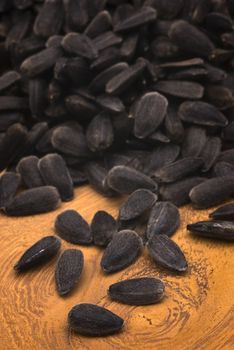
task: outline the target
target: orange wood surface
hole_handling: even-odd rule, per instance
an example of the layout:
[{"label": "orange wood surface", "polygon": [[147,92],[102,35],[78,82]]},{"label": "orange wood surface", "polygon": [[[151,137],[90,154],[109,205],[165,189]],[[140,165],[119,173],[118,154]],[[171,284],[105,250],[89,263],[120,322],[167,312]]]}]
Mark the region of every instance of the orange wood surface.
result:
[{"label": "orange wood surface", "polygon": [[[55,289],[54,272],[57,257],[44,266],[19,276],[13,271],[13,266],[25,249],[44,236],[54,233],[53,226],[56,215],[66,209],[77,209],[89,223],[95,212],[101,208],[116,216],[122,199],[106,199],[94,192],[88,186],[76,189],[76,197],[74,201],[64,204],[56,211],[52,213],[22,218],[10,218],[0,214],[0,350],[68,350],[72,349],[87,350],[107,350],[111,349],[122,350],[172,350],[234,350],[234,280],[233,276],[234,264],[234,244],[201,239],[190,235],[185,228],[187,223],[207,218],[209,211],[195,211],[188,206],[181,209],[181,226],[173,238],[183,249],[189,264],[189,271],[184,275],[177,275],[157,267],[151,260],[146,251],[135,264],[120,272],[110,275],[104,275],[100,268],[102,250],[95,247],[78,247],[83,251],[85,258],[85,266],[81,280],[72,294],[64,298],[58,296]],[[67,315],[72,306],[83,302],[94,303],[109,309],[125,319],[125,327],[121,333],[103,338],[91,338],[77,335],[67,327]],[[156,305],[132,307],[111,301],[107,296],[107,288],[112,283],[127,278],[132,278],[138,276],[151,276],[160,277],[166,284],[166,295],[162,302]],[[76,246],[62,241],[62,250]]]}]

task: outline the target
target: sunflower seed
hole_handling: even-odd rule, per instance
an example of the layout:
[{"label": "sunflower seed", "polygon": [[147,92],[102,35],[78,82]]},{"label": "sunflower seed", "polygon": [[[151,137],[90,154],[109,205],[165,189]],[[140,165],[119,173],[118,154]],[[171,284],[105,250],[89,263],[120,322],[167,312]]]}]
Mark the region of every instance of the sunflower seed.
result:
[{"label": "sunflower seed", "polygon": [[18,164],[17,167],[17,171],[21,176],[23,184],[28,188],[30,188],[39,187],[44,185],[44,183],[39,171],[38,166],[39,158],[35,156],[27,156],[29,157],[22,158]]},{"label": "sunflower seed", "polygon": [[101,264],[102,270],[107,273],[111,273],[116,272],[125,268],[132,264],[141,253],[143,244],[141,239],[134,231],[128,230],[124,230],[114,235],[111,241],[106,248],[102,257]]},{"label": "sunflower seed", "polygon": [[108,175],[108,170],[103,167],[103,166],[96,162],[90,162],[86,164],[85,169],[88,180],[91,186],[98,192],[99,192],[108,197],[111,197],[117,193],[109,187],[106,181],[107,173]]},{"label": "sunflower seed", "polygon": [[152,257],[156,264],[165,268],[178,272],[185,272],[188,267],[186,259],[183,253],[177,244],[173,241],[166,235],[161,234],[159,235],[153,235],[149,241],[148,240],[147,246],[150,256]]},{"label": "sunflower seed", "polygon": [[114,135],[112,124],[110,118],[103,114],[100,114],[95,117],[92,120],[88,126],[86,133],[86,136],[87,144],[90,150],[94,152],[101,151],[102,151],[109,148],[112,144],[113,143]]},{"label": "sunflower seed", "polygon": [[165,184],[161,186],[159,191],[162,199],[163,201],[167,201],[171,202],[175,205],[177,206],[181,206],[186,204],[190,202],[190,199],[189,194],[192,188],[198,185],[206,180],[205,178],[199,177],[188,177],[188,178],[169,184]]},{"label": "sunflower seed", "polygon": [[208,215],[214,220],[225,220],[234,221],[234,204],[232,203],[231,203],[220,207]]},{"label": "sunflower seed", "polygon": [[167,145],[163,145],[159,146],[152,151],[148,158],[144,167],[144,172],[147,174],[151,175],[156,171],[166,165],[171,163],[175,161],[179,155],[180,151],[180,147],[171,143]]},{"label": "sunflower seed", "polygon": [[70,311],[68,315],[68,319],[69,325],[72,329],[78,333],[83,335],[94,336],[104,336],[116,333],[120,331],[123,327],[124,323],[123,319],[118,316],[110,311],[102,307],[96,305],[90,304],[80,304],[73,307]]},{"label": "sunflower seed", "polygon": [[47,38],[51,36],[59,33],[62,27],[64,18],[64,10],[63,1],[61,0],[46,0],[40,10],[35,20],[33,29],[35,34],[39,36]]},{"label": "sunflower seed", "polygon": [[67,23],[70,30],[78,31],[82,31],[85,27],[87,24],[89,20],[88,5],[90,3],[85,0],[81,0],[78,2],[75,0],[68,0],[67,3]]},{"label": "sunflower seed", "polygon": [[151,92],[144,95],[137,104],[137,106],[133,116],[135,121],[134,128],[134,132],[135,136],[139,138],[143,138],[149,135],[157,129],[162,122],[165,116],[167,111],[168,103],[167,99],[163,96],[156,92]]},{"label": "sunflower seed", "polygon": [[103,33],[107,31],[111,28],[112,24],[112,19],[110,13],[107,11],[101,11],[95,16],[86,28],[84,32],[84,34],[85,34],[92,39]]},{"label": "sunflower seed", "polygon": [[134,219],[140,216],[152,208],[157,199],[157,195],[148,190],[143,189],[139,189],[132,193],[129,197],[126,202],[124,202],[120,208],[119,213],[119,220],[124,221],[126,221]]},{"label": "sunflower seed", "polygon": [[121,56],[120,51],[118,48],[114,47],[110,47],[104,50],[99,53],[99,57],[91,63],[90,68],[99,72],[107,68],[120,62]]},{"label": "sunflower seed", "polygon": [[138,278],[120,281],[111,285],[108,290],[108,293],[111,299],[116,300],[123,303],[131,305],[146,305],[153,304],[159,302],[163,298],[164,294],[165,287],[163,282],[157,278],[144,277]]},{"label": "sunflower seed", "polygon": [[120,113],[125,111],[125,107],[121,100],[118,97],[106,95],[101,95],[97,97],[97,102],[100,106],[101,107],[108,112],[115,113]]},{"label": "sunflower seed", "polygon": [[84,170],[79,168],[73,167],[68,167],[69,172],[72,179],[73,183],[74,186],[78,186],[84,184],[88,182],[87,175],[86,175]]},{"label": "sunflower seed", "polygon": [[155,21],[157,16],[157,14],[156,10],[151,7],[147,6],[144,6],[143,8],[134,13],[126,19],[118,23],[114,26],[114,31],[117,32],[124,32],[128,31],[133,30],[143,25],[145,25]]},{"label": "sunflower seed", "polygon": [[202,171],[205,172],[206,172],[211,169],[212,165],[213,166],[217,159],[220,153],[222,145],[221,140],[219,137],[209,137],[204,147],[204,148],[200,154],[200,156],[203,160],[204,161],[204,165]]},{"label": "sunflower seed", "polygon": [[43,186],[27,190],[17,195],[4,209],[7,215],[14,216],[23,216],[39,214],[49,212],[55,209],[60,206],[61,202],[59,194],[56,188],[51,186]]},{"label": "sunflower seed", "polygon": [[218,156],[218,161],[223,161],[231,164],[234,165],[234,149],[231,149],[221,152],[219,158]]},{"label": "sunflower seed", "polygon": [[98,52],[93,42],[87,36],[83,34],[73,33],[68,33],[64,38],[61,43],[64,50],[71,54],[78,55],[78,56],[86,58],[90,60],[94,60],[98,56]]},{"label": "sunflower seed", "polygon": [[117,231],[117,224],[115,219],[108,213],[104,211],[98,211],[94,216],[91,223],[91,231],[93,238],[94,244],[98,246],[107,246],[107,245],[111,240],[113,236]]},{"label": "sunflower seed", "polygon": [[125,166],[114,166],[109,172],[107,176],[107,183],[109,187],[110,187],[119,193],[124,194],[131,193],[140,188],[150,190],[154,192],[157,190],[157,183],[152,180],[151,178],[136,170],[132,168]]},{"label": "sunflower seed", "polygon": [[20,74],[15,71],[8,71],[0,77],[0,91],[2,91],[8,88],[13,85],[21,79],[21,78]]},{"label": "sunflower seed", "polygon": [[169,108],[168,107],[167,113],[165,117],[164,126],[165,126],[166,134],[172,142],[177,143],[182,143],[184,136],[184,128],[182,123],[177,113],[173,109]]},{"label": "sunflower seed", "polygon": [[56,255],[60,248],[61,244],[60,240],[57,238],[53,236],[46,236],[48,237],[44,237],[38,241],[25,251],[24,253],[14,267],[15,270],[19,272],[27,270],[37,265],[42,264],[46,262]]},{"label": "sunflower seed", "polygon": [[12,124],[19,123],[23,121],[23,114],[16,112],[12,111],[14,112],[1,112],[0,115],[0,131],[6,131]]},{"label": "sunflower seed", "polygon": [[234,225],[232,222],[226,221],[203,221],[199,222],[187,225],[187,229],[196,235],[207,238],[225,240],[230,241],[234,241]]},{"label": "sunflower seed", "polygon": [[55,278],[57,290],[60,296],[66,295],[72,291],[78,282],[80,278],[83,269],[84,263],[84,259],[83,254],[80,250],[76,249],[68,249],[63,252],[58,261],[55,272]]},{"label": "sunflower seed", "polygon": [[117,95],[121,94],[131,86],[142,74],[145,68],[146,64],[144,60],[139,60],[139,61],[133,65],[126,69],[125,69],[108,81],[106,85],[106,92],[113,95]]},{"label": "sunflower seed", "polygon": [[91,232],[90,228],[88,224],[79,213],[74,210],[66,210],[57,216],[55,223],[55,229],[61,238],[71,243],[76,244],[81,244],[86,245],[91,244],[92,240]]},{"label": "sunflower seed", "polygon": [[194,100],[203,98],[204,93],[204,89],[202,85],[198,83],[194,82],[172,80],[168,80],[166,81],[162,80],[153,85],[153,89],[162,93],[164,93],[172,96],[179,97],[185,99],[194,99]]},{"label": "sunflower seed", "polygon": [[111,31],[106,31],[108,32],[103,33],[93,39],[93,44],[95,47],[97,51],[99,51],[103,50],[112,46],[119,45],[123,41],[122,37],[121,37],[117,35]]},{"label": "sunflower seed", "polygon": [[178,228],[180,224],[180,214],[176,206],[169,202],[157,202],[153,207],[150,214],[148,223],[147,224],[147,231],[146,229],[147,238],[149,239],[155,235],[164,234],[171,236]]},{"label": "sunflower seed", "polygon": [[196,186],[190,191],[189,195],[193,205],[197,208],[207,208],[216,205],[229,198],[233,195],[234,177],[228,176],[224,176],[222,177],[218,177],[204,181],[204,182]]},{"label": "sunflower seed", "polygon": [[40,52],[33,55],[24,60],[20,68],[22,73],[26,75],[28,77],[34,77],[42,73],[43,73],[53,67],[56,61],[62,54],[62,52],[60,48],[56,47],[50,47],[45,49]]},{"label": "sunflower seed", "polygon": [[213,168],[213,172],[214,176],[218,177],[227,176],[234,176],[234,164],[231,164],[227,162],[221,161],[220,161],[216,163]]},{"label": "sunflower seed", "polygon": [[218,126],[222,127],[226,126],[228,121],[227,120],[225,116],[215,107],[214,106],[204,102],[198,101],[196,102],[185,102],[181,104],[179,110],[179,114],[182,120],[186,122],[207,126]]},{"label": "sunflower seed", "polygon": [[199,126],[192,126],[188,128],[187,128],[185,136],[182,147],[182,156],[185,157],[199,157],[206,144],[207,140],[206,130],[203,128]]},{"label": "sunflower seed", "polygon": [[[207,57],[211,55],[214,49],[214,46],[208,36],[194,26],[187,22],[183,20],[178,20],[173,23],[170,29],[169,33],[169,37],[178,45],[181,50],[193,55],[200,57]],[[193,43],[191,46],[191,38],[193,38]]]},{"label": "sunflower seed", "polygon": [[5,172],[0,178],[0,208],[3,208],[7,206],[11,201],[14,197],[21,183],[21,177],[20,175],[13,172]]}]

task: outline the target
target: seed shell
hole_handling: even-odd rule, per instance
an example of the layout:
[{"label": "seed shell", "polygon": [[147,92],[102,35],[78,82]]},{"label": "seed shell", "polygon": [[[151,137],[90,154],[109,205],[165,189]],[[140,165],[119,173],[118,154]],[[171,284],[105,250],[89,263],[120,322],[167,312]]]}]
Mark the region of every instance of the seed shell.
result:
[{"label": "seed shell", "polygon": [[154,259],[155,263],[165,268],[178,272],[186,272],[188,265],[185,257],[179,246],[166,235],[161,234],[159,235],[153,235],[147,244],[147,246],[150,256]]},{"label": "seed shell", "polygon": [[74,210],[67,210],[58,215],[55,221],[55,230],[60,237],[68,242],[75,244],[89,245],[92,241],[92,237],[90,228],[88,224],[78,212]]},{"label": "seed shell", "polygon": [[83,335],[92,336],[105,336],[113,334],[119,332],[123,327],[124,323],[123,319],[118,316],[110,311],[102,307],[96,305],[90,304],[80,304],[73,307],[70,311],[68,315],[68,322],[70,327],[79,334]]},{"label": "seed shell", "polygon": [[165,287],[163,282],[157,278],[144,277],[138,278],[120,281],[111,285],[108,290],[108,294],[111,299],[127,304],[132,305],[147,305],[157,303],[163,298],[164,294]]},{"label": "seed shell", "polygon": [[93,237],[93,241],[95,245],[100,246],[107,246],[110,241],[112,240],[113,236],[117,231],[117,224],[115,219],[108,213],[104,211],[99,211],[97,212],[96,212],[93,218],[90,226],[91,228],[91,233]]},{"label": "seed shell", "polygon": [[233,222],[225,221],[203,221],[199,222],[187,225],[187,229],[196,235],[207,238],[224,240],[229,241],[234,241],[234,226]]},{"label": "seed shell", "polygon": [[14,197],[21,183],[21,177],[19,174],[12,172],[5,172],[0,178],[0,208],[3,208],[7,206],[11,201]]},{"label": "seed shell", "polygon": [[232,203],[228,204],[227,204],[220,207],[211,213],[209,214],[209,218],[210,217],[215,220],[225,220],[234,221],[234,204]]},{"label": "seed shell", "polygon": [[57,238],[53,236],[46,236],[48,237],[44,237],[38,241],[25,251],[24,253],[14,267],[15,271],[21,272],[29,269],[37,265],[42,264],[46,262],[54,256],[56,255],[60,248],[61,244],[60,240]]},{"label": "seed shell", "polygon": [[76,249],[68,249],[63,252],[58,261],[56,267],[55,274],[55,278],[57,290],[60,296],[66,295],[72,291],[78,282],[82,273],[84,264],[84,258],[83,254],[80,250]]}]

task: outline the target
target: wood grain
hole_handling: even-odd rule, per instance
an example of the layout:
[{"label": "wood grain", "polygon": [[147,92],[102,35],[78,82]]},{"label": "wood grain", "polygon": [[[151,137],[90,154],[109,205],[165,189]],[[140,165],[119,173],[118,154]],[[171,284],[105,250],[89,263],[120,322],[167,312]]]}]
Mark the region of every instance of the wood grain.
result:
[{"label": "wood grain", "polygon": [[[185,228],[187,223],[207,218],[208,211],[195,211],[188,207],[181,208],[182,224],[174,238],[182,248],[186,255],[190,266],[187,275],[177,275],[158,268],[150,259],[146,252],[135,264],[123,271],[107,276],[102,273],[99,266],[102,250],[94,247],[81,247],[85,257],[85,268],[80,282],[73,294],[65,298],[58,297],[55,289],[54,274],[55,259],[43,267],[19,276],[15,274],[12,267],[25,249],[43,236],[53,234],[53,223],[57,214],[67,208],[76,209],[90,222],[94,213],[101,208],[116,216],[121,199],[106,199],[92,191],[88,186],[76,190],[76,199],[72,202],[65,204],[55,212],[26,218],[8,218],[3,215],[0,216],[0,245],[1,249],[0,266],[0,350],[58,350],[62,349],[97,350],[121,349],[132,350],[142,349],[151,350],[210,350],[234,350],[234,313],[233,298],[234,294],[233,263],[234,245],[195,238],[188,233]],[[106,307],[126,319],[125,328],[120,334],[103,338],[90,338],[77,335],[67,328],[67,315],[71,307],[80,302],[94,303]],[[132,307],[113,302],[106,295],[107,288],[112,283],[122,279],[137,276],[154,276],[162,278],[166,285],[166,297],[160,304],[142,307]],[[73,246],[69,243],[62,242],[62,250]]]}]

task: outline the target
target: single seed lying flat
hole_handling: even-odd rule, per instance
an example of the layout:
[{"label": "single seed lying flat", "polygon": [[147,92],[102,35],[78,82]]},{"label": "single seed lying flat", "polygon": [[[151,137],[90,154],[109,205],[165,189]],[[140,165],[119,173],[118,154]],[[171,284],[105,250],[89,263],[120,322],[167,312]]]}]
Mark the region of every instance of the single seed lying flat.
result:
[{"label": "single seed lying flat", "polygon": [[86,245],[91,244],[92,240],[91,232],[90,228],[88,224],[78,212],[74,210],[66,210],[57,216],[55,223],[55,229],[57,233],[58,233],[60,237],[69,242],[75,244],[82,244]]},{"label": "single seed lying flat", "polygon": [[78,56],[86,58],[92,60],[98,57],[98,52],[94,44],[91,39],[89,39],[87,35],[75,33],[68,33],[63,39],[61,44],[65,51],[69,53],[78,55]]},{"label": "single seed lying flat", "polygon": [[104,211],[98,211],[94,216],[91,223],[90,228],[91,226],[91,233],[93,237],[93,241],[95,245],[100,246],[105,246],[110,242],[113,237],[113,236],[117,231],[117,224],[115,219],[108,213]]},{"label": "single seed lying flat", "polygon": [[134,262],[138,256],[141,252],[143,244],[141,238],[134,231],[128,230],[123,230],[116,234],[115,234],[105,250],[101,262],[101,266],[103,271],[107,273],[111,273],[116,272],[125,268]]},{"label": "single seed lying flat", "polygon": [[159,302],[163,298],[165,289],[164,283],[160,279],[147,277],[141,277],[143,278],[138,278],[120,281],[111,285],[108,290],[108,293],[111,299],[116,300],[123,303],[131,305],[146,305],[153,304]]},{"label": "single seed lying flat", "polygon": [[179,211],[176,206],[169,202],[157,202],[153,207],[150,214],[149,221],[148,221],[146,233],[148,238],[149,239],[155,235],[163,234],[169,236],[171,236],[178,228],[180,224],[180,215]]},{"label": "single seed lying flat", "polygon": [[197,208],[208,208],[212,206],[216,205],[229,198],[233,195],[234,191],[234,177],[226,176],[222,176],[224,177],[219,177],[207,180],[200,184],[196,186],[190,191],[189,195],[193,205]]},{"label": "single seed lying flat", "polygon": [[158,186],[156,182],[154,182],[151,178],[136,170],[130,167],[124,166],[114,166],[109,172],[107,176],[107,184],[113,189],[119,193],[131,193],[138,189],[142,188],[151,190],[152,191],[156,191]]},{"label": "single seed lying flat", "polygon": [[31,268],[37,265],[42,264],[46,262],[54,256],[56,255],[60,248],[61,244],[60,240],[57,238],[53,236],[46,236],[48,237],[44,237],[38,241],[25,251],[25,252],[21,257],[14,267],[15,270],[20,272]]},{"label": "single seed lying flat", "polygon": [[84,259],[83,254],[80,250],[76,249],[66,249],[62,254],[58,260],[55,272],[55,278],[57,290],[60,296],[66,295],[72,291],[78,282],[80,278],[83,269],[84,263]]},{"label": "single seed lying flat", "polygon": [[133,116],[135,121],[134,128],[134,133],[136,137],[140,138],[144,138],[149,135],[158,128],[158,127],[162,122],[167,112],[168,102],[166,98],[160,94],[156,92],[150,92],[143,95],[137,104],[137,106]]},{"label": "single seed lying flat", "polygon": [[38,167],[41,175],[45,184],[53,186],[57,188],[61,198],[64,201],[70,201],[74,196],[73,183],[65,162],[61,156],[57,154],[48,154],[40,159],[38,163]]},{"label": "single seed lying flat", "polygon": [[225,220],[234,221],[234,203],[229,203],[231,204],[227,204],[220,207],[211,213],[209,214],[209,218],[210,217],[215,220]]},{"label": "single seed lying flat", "polygon": [[54,210],[61,204],[61,200],[58,192],[56,188],[51,186],[43,186],[31,189],[30,189],[20,193],[4,208],[5,214],[12,216],[22,216],[33,215],[37,214],[44,213]]},{"label": "single seed lying flat", "polygon": [[119,220],[124,221],[126,221],[134,219],[140,216],[150,209],[151,209],[157,199],[157,195],[148,190],[143,189],[139,189],[132,193],[129,197],[126,202],[124,202],[120,208],[119,213]]},{"label": "single seed lying flat", "polygon": [[185,81],[169,80],[162,80],[153,85],[153,87],[156,91],[173,96],[178,97],[185,99],[192,99],[196,100],[202,98],[204,94],[204,88],[201,84],[194,82]]},{"label": "single seed lying flat", "polygon": [[209,238],[213,239],[217,239],[230,241],[234,241],[234,224],[233,222],[225,221],[203,221],[199,222],[187,225],[187,229],[193,233],[200,236]]},{"label": "single seed lying flat", "polygon": [[183,272],[187,270],[188,265],[185,257],[179,246],[166,235],[162,234],[163,235],[153,235],[147,243],[147,247],[150,255],[157,264],[168,269],[179,272]]},{"label": "single seed lying flat", "polygon": [[123,319],[118,316],[110,311],[102,307],[95,305],[91,304],[87,304],[83,303],[85,304],[80,304],[73,307],[70,311],[68,315],[68,322],[70,327],[79,334],[91,336],[104,336],[112,334],[119,332],[122,328],[124,324]]}]

